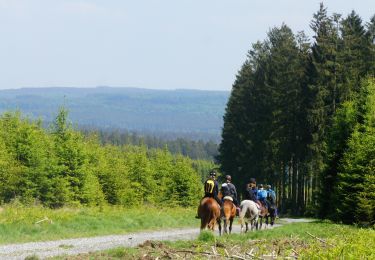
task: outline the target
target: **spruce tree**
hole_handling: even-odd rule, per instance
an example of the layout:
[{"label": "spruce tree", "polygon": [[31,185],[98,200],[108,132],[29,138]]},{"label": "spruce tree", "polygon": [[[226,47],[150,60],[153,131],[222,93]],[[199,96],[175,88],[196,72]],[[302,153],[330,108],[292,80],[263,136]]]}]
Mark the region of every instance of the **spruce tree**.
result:
[{"label": "spruce tree", "polygon": [[[375,168],[375,83],[372,79],[362,83],[362,90],[360,94],[363,98],[364,102],[359,101],[356,105],[357,108],[363,105],[365,109],[356,109],[356,120],[354,128],[347,142],[347,148],[344,153],[339,168],[338,179],[334,194],[334,219],[343,221],[345,223],[361,222],[374,223],[375,203],[375,192],[371,189],[375,184],[374,180]],[[358,118],[363,118],[363,121],[359,121]]]}]

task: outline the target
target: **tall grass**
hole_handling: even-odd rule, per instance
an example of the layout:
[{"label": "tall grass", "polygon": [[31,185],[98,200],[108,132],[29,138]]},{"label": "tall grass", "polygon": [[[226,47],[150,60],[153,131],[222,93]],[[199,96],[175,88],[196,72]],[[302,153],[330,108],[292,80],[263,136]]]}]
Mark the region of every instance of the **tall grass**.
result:
[{"label": "tall grass", "polygon": [[7,205],[0,209],[0,244],[20,242],[40,241],[101,235],[119,234],[143,230],[163,229],[190,226],[198,226],[198,222],[194,217],[195,209],[173,208],[167,208],[143,207],[127,209],[122,207],[113,207],[109,206],[98,208],[65,208],[53,210],[39,206],[29,207],[16,204],[17,205]]}]

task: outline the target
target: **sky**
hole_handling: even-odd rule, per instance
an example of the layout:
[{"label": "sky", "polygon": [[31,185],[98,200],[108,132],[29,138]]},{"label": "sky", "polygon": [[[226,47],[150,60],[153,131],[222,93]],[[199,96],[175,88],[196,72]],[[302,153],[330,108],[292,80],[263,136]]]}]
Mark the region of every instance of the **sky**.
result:
[{"label": "sky", "polygon": [[[94,87],[98,86],[135,87],[154,89],[185,89],[230,90],[238,71],[245,60],[252,43],[265,39],[270,28],[286,23],[295,32],[304,30],[308,35],[312,35],[309,25],[313,15],[319,8],[320,0],[127,0],[0,0],[0,89],[7,89],[27,87]],[[366,23],[375,12],[375,0],[330,0],[324,2],[330,14],[334,12],[346,15],[354,9]]]}]

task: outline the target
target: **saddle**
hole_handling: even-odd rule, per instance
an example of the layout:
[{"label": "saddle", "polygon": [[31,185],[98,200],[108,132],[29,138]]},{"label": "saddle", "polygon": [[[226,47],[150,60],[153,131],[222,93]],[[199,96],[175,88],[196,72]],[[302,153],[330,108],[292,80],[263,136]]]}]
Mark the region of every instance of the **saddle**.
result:
[{"label": "saddle", "polygon": [[226,196],[222,199],[224,200],[228,200],[233,202],[233,198],[229,196]]}]

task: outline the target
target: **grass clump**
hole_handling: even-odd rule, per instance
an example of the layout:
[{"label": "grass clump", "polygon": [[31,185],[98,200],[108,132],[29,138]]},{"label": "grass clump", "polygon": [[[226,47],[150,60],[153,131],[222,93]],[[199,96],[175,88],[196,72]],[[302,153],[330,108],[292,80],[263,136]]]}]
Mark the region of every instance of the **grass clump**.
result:
[{"label": "grass clump", "polygon": [[211,231],[203,231],[199,234],[198,239],[198,241],[205,242],[212,242],[216,240],[214,233]]}]

